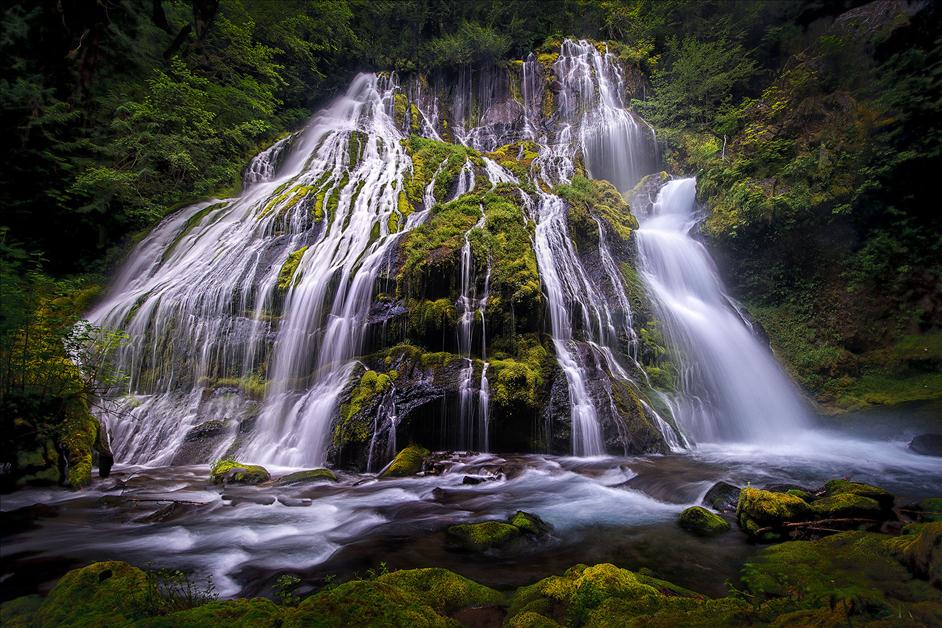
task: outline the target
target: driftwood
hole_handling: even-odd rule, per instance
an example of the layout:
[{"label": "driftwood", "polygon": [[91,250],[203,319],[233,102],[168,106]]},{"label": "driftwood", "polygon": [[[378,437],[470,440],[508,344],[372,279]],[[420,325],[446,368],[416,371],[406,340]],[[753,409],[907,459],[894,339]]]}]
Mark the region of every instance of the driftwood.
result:
[{"label": "driftwood", "polygon": [[867,523],[872,524],[881,523],[880,520],[861,518],[830,518],[813,521],[795,522],[786,523],[780,526],[769,526],[758,529],[753,535],[759,536],[765,533],[785,529],[796,529],[805,528],[812,531],[832,532],[834,533],[842,531],[828,528],[820,527],[832,524],[848,524],[855,525]]}]

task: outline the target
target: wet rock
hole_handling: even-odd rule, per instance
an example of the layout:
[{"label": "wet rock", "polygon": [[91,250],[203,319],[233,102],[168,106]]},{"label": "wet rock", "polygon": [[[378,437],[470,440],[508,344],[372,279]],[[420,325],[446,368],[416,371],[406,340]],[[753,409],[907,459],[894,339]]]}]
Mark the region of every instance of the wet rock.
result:
[{"label": "wet rock", "polygon": [[276,499],[274,496],[266,494],[236,493],[225,493],[221,496],[223,500],[231,502],[232,505],[236,505],[242,503],[250,503],[258,505],[271,505],[275,503]]},{"label": "wet rock", "polygon": [[412,444],[399,452],[395,458],[379,475],[379,477],[402,477],[414,475],[418,473],[422,470],[425,459],[430,455],[430,451],[419,445]]},{"label": "wet rock", "polygon": [[211,471],[210,479],[213,483],[226,485],[231,484],[244,484],[253,485],[270,480],[270,474],[264,467],[257,465],[251,465],[232,460],[223,460],[215,464]]},{"label": "wet rock", "polygon": [[521,530],[515,526],[508,523],[497,521],[485,521],[471,524],[452,525],[446,530],[449,536],[467,549],[480,552],[502,546],[513,540],[521,535]]},{"label": "wet rock", "polygon": [[186,434],[181,445],[175,454],[171,464],[175,465],[196,464],[206,463],[216,450],[217,451],[228,436],[230,431],[225,421],[219,420],[210,420],[192,427]]},{"label": "wet rock", "polygon": [[942,457],[942,434],[937,434],[930,433],[917,436],[910,441],[909,448],[919,454],[929,456]]},{"label": "wet rock", "polygon": [[467,485],[477,485],[493,479],[488,477],[465,475],[462,481],[462,484]]},{"label": "wet rock", "polygon": [[760,536],[764,540],[773,540],[779,538],[779,534],[774,530],[789,522],[807,520],[811,515],[811,508],[806,502],[797,496],[752,488],[743,488],[740,494],[737,510],[737,519],[739,526],[751,536],[756,536],[759,530],[765,528],[773,528],[772,532],[764,533]]},{"label": "wet rock", "polygon": [[154,523],[170,521],[178,518],[193,512],[199,508],[199,504],[189,504],[175,501],[163,506],[153,513],[135,519],[135,521],[142,523]]},{"label": "wet rock", "polygon": [[679,517],[678,524],[686,530],[703,535],[715,535],[729,530],[730,526],[728,522],[718,515],[700,506],[694,506],[684,510]]},{"label": "wet rock", "polygon": [[327,481],[334,482],[338,481],[336,476],[330,469],[322,468],[313,469],[295,472],[277,479],[274,483],[279,486],[285,486],[305,484]]},{"label": "wet rock", "polygon": [[853,482],[846,480],[833,480],[826,483],[824,490],[826,496],[832,496],[840,494],[850,494],[862,496],[875,500],[883,510],[888,511],[892,509],[895,499],[893,495],[887,491],[881,488],[865,484]]},{"label": "wet rock", "polygon": [[883,510],[878,502],[871,498],[851,493],[841,493],[819,499],[811,503],[812,512],[819,518],[872,518],[876,519],[881,517]]},{"label": "wet rock", "polygon": [[510,524],[527,534],[536,535],[542,535],[551,531],[551,526],[536,515],[522,511],[517,511],[509,520]]},{"label": "wet rock", "polygon": [[738,502],[741,489],[733,484],[724,481],[720,481],[713,485],[707,492],[702,500],[702,504],[719,512],[735,512],[737,507]]},{"label": "wet rock", "polygon": [[312,500],[308,498],[297,498],[281,495],[277,497],[277,501],[283,505],[290,507],[306,507],[312,505]]},{"label": "wet rock", "polygon": [[497,103],[489,107],[482,118],[481,124],[485,126],[497,125],[512,126],[520,123],[524,112],[521,104],[512,99],[508,99]]}]

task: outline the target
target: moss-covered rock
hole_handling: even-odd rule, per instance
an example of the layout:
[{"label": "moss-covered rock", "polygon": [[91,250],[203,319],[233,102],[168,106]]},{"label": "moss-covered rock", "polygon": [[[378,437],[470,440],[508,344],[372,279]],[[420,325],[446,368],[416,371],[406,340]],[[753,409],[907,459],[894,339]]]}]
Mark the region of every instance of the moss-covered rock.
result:
[{"label": "moss-covered rock", "polygon": [[877,501],[866,496],[850,493],[839,493],[816,500],[811,503],[811,509],[818,518],[846,518],[865,517],[879,518],[883,511]]},{"label": "moss-covered rock", "polygon": [[279,272],[277,283],[278,290],[286,291],[294,285],[297,281],[295,275],[300,262],[309,246],[304,246],[299,249],[290,253],[283,264]]},{"label": "moss-covered rock", "polygon": [[431,453],[428,449],[416,444],[410,444],[409,446],[400,451],[394,459],[381,473],[379,477],[402,477],[414,475],[421,471],[423,466],[424,461]]},{"label": "moss-covered rock", "polygon": [[[762,528],[778,528],[785,523],[806,520],[811,514],[810,506],[801,498],[785,493],[779,493],[752,488],[743,488],[740,494],[737,510],[737,520],[741,528],[753,537]],[[766,540],[777,538],[774,532],[762,535]]]},{"label": "moss-covered rock", "polygon": [[43,598],[38,595],[30,595],[6,601],[0,604],[0,624],[6,628],[30,628],[33,624],[33,618],[43,602]]},{"label": "moss-covered rock", "polygon": [[499,521],[484,521],[475,523],[452,525],[447,530],[448,535],[467,549],[474,551],[481,552],[499,547],[515,539],[521,535],[521,529],[511,524]]},{"label": "moss-covered rock", "polygon": [[395,571],[381,576],[376,581],[394,586],[417,597],[440,613],[446,614],[462,608],[478,606],[501,605],[505,597],[498,592],[441,567]]},{"label": "moss-covered rock", "polygon": [[942,584],[942,522],[937,521],[918,526],[913,526],[908,530],[909,534],[897,541],[894,546],[903,562],[917,576],[928,579],[934,585]]},{"label": "moss-covered rock", "polygon": [[730,529],[729,523],[718,515],[700,506],[694,506],[686,509],[681,513],[678,521],[678,525],[687,530],[698,534],[707,535],[712,535],[724,532]]},{"label": "moss-covered rock", "polygon": [[942,498],[935,497],[937,498],[927,498],[920,501],[917,506],[919,519],[923,521],[942,521]]},{"label": "moss-covered rock", "polygon": [[246,464],[230,459],[224,459],[215,463],[211,470],[210,477],[211,481],[216,484],[258,484],[270,480],[270,474],[263,466]]},{"label": "moss-covered rock", "polygon": [[509,523],[523,532],[532,535],[540,535],[548,532],[552,529],[548,524],[537,516],[523,511],[518,511],[509,518]]},{"label": "moss-covered rock", "polygon": [[456,622],[439,614],[420,597],[384,582],[359,580],[345,583],[335,588],[320,593],[303,601],[294,612],[286,617],[284,628],[314,626],[328,628],[345,628],[349,626],[410,626],[432,628],[450,628],[459,626]]},{"label": "moss-covered rock", "polygon": [[141,628],[201,628],[215,626],[225,626],[231,628],[278,628],[282,626],[288,612],[271,601],[263,598],[212,601],[193,608],[175,612],[162,617],[155,617],[140,621],[135,625]]},{"label": "moss-covered rock", "polygon": [[883,510],[887,510],[892,509],[894,502],[894,496],[887,491],[881,488],[865,484],[838,479],[827,482],[824,488],[827,496],[832,496],[840,494],[848,494],[857,495],[875,500]]},{"label": "moss-covered rock", "polygon": [[90,627],[127,625],[146,616],[148,609],[149,582],[146,573],[121,561],[95,563],[83,568],[71,571],[60,579],[36,613],[33,624],[39,626],[77,626]]},{"label": "moss-covered rock", "polygon": [[338,419],[334,426],[333,435],[333,445],[339,448],[359,443],[368,443],[370,436],[369,430],[373,420],[372,413],[367,411],[373,409],[380,398],[391,386],[394,378],[392,373],[384,373],[368,369],[361,375],[358,383],[353,386],[346,401],[341,404]]},{"label": "moss-covered rock", "polygon": [[338,482],[337,477],[330,469],[322,468],[313,469],[295,472],[277,479],[276,484],[280,486],[284,486],[310,483],[323,481]]}]

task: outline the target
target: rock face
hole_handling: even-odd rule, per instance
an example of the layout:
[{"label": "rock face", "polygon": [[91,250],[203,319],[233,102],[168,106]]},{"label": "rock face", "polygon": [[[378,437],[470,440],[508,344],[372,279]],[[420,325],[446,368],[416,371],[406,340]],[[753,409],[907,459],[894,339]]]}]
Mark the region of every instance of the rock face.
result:
[{"label": "rock face", "polygon": [[679,517],[678,524],[683,528],[694,533],[704,535],[713,535],[728,531],[731,527],[728,522],[721,517],[700,506],[694,506],[684,510]]},{"label": "rock face", "polygon": [[271,479],[268,471],[262,466],[246,464],[232,460],[223,460],[216,463],[211,470],[210,479],[215,484],[247,484],[252,485],[266,482]]},{"label": "rock face", "polygon": [[176,465],[189,464],[206,464],[214,452],[224,443],[230,432],[226,422],[221,420],[209,420],[192,427],[184,437],[183,443],[174,456],[172,463]]},{"label": "rock face", "polygon": [[713,485],[707,492],[702,500],[702,504],[719,512],[726,512],[731,513],[736,511],[737,506],[741,489],[734,485],[724,481],[720,481]]},{"label": "rock face", "polygon": [[930,434],[917,435],[910,443],[908,448],[919,454],[929,456],[942,457],[942,434]]}]

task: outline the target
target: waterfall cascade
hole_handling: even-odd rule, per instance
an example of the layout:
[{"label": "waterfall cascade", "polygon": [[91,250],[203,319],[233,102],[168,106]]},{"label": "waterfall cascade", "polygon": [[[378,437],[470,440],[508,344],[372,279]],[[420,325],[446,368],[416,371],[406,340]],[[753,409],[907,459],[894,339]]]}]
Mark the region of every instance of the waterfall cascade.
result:
[{"label": "waterfall cascade", "polygon": [[[638,439],[633,451],[663,450],[705,440],[757,438],[787,430],[803,413],[783,374],[727,301],[706,253],[687,233],[692,224],[692,179],[668,183],[637,236],[642,274],[671,344],[684,358],[682,393],[664,398],[674,417],[656,413],[643,367],[623,267],[630,255],[612,239],[613,219],[588,211],[589,227],[572,233],[569,202],[555,192],[581,174],[610,180],[623,192],[658,166],[654,131],[625,107],[625,85],[620,64],[593,43],[566,40],[551,66],[530,55],[515,78],[491,69],[475,79],[466,71],[447,89],[417,79],[402,90],[395,77],[357,76],[348,91],[299,131],[258,155],[246,170],[244,191],[236,198],[198,203],[167,218],[139,244],[120,273],[109,296],[88,317],[99,326],[126,329],[132,340],[118,354],[118,367],[130,375],[122,414],[109,418],[119,461],[172,465],[194,430],[218,431],[226,435],[199,459],[211,460],[227,454],[262,463],[295,466],[324,465],[347,389],[369,366],[360,362],[378,293],[394,283],[401,238],[423,224],[438,202],[464,197],[510,199],[519,210],[545,300],[548,328],[532,314],[528,333],[555,355],[571,421],[566,433],[576,456],[600,455]],[[385,377],[370,410],[361,465],[376,470],[396,452],[397,431],[430,394],[455,400],[458,431],[448,440],[468,449],[491,449],[493,402],[517,403],[508,386],[540,381],[516,355],[516,312],[505,294],[492,293],[492,278],[502,269],[472,246],[473,233],[499,243],[483,200],[478,221],[460,227],[455,290],[442,303],[455,312],[456,345],[429,349],[444,366],[449,352],[460,362],[453,390],[434,389],[429,370],[403,384],[388,354]],[[421,164],[409,150],[408,133],[441,143],[445,136],[468,148]],[[407,314],[402,295],[385,295],[391,317]],[[502,317],[502,337],[487,319],[496,302]],[[513,150],[518,164],[504,167],[497,149]],[[500,80],[520,80],[517,91]]]},{"label": "waterfall cascade", "polygon": [[682,366],[680,392],[670,397],[673,414],[687,437],[694,442],[781,440],[801,427],[806,413],[794,386],[782,371],[767,347],[762,344],[726,294],[711,260],[703,245],[689,235],[698,221],[695,212],[696,179],[687,178],[669,181],[661,189],[649,215],[641,217],[641,229],[637,232],[641,274],[647,285],[669,344],[675,348]]}]

